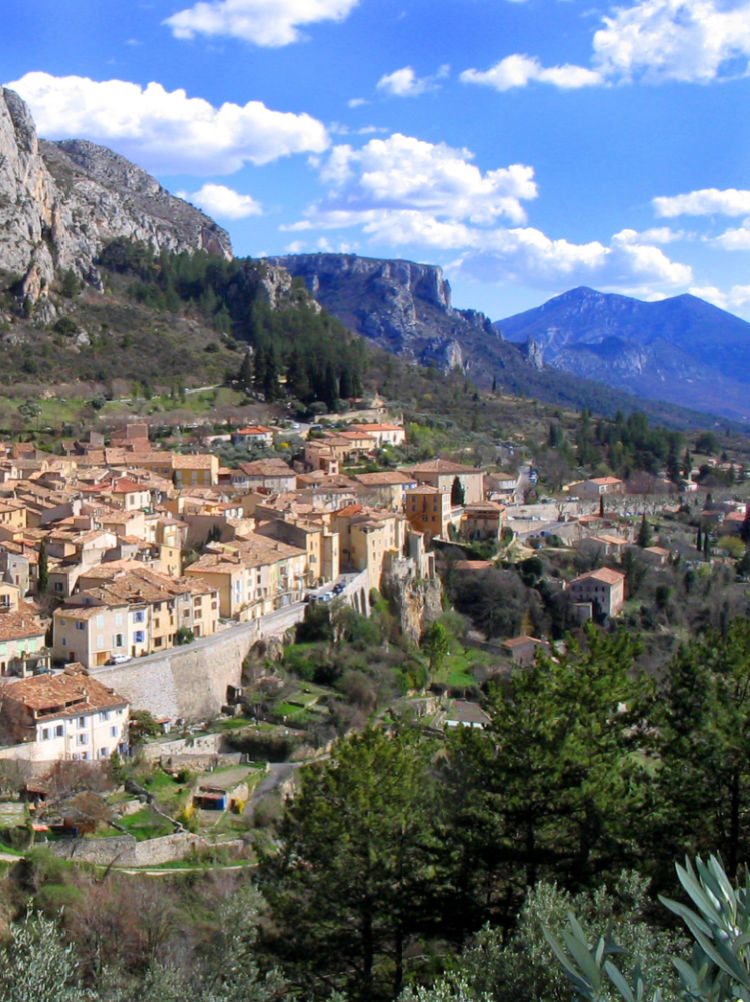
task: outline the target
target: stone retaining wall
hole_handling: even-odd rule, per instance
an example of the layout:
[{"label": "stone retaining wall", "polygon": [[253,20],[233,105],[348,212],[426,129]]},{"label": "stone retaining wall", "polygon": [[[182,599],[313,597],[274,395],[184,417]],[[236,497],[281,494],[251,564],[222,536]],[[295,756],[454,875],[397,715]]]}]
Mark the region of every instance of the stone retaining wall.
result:
[{"label": "stone retaining wall", "polygon": [[[199,851],[212,847],[216,844],[200,836],[187,832],[178,832],[173,834],[141,842],[129,835],[116,836],[109,838],[76,838],[50,844],[49,848],[56,855],[71,861],[130,867],[149,867],[185,859],[193,849]],[[236,850],[243,845],[238,839],[218,844]]]},{"label": "stone retaining wall", "polygon": [[210,718],[218,714],[227,700],[228,686],[239,687],[241,683],[242,661],[261,634],[259,621],[255,621],[231,628],[210,638],[213,642],[169,649],[163,655],[133,660],[123,665],[105,666],[92,670],[92,675],[127,699],[133,709],[148,710],[158,718],[197,720]]}]

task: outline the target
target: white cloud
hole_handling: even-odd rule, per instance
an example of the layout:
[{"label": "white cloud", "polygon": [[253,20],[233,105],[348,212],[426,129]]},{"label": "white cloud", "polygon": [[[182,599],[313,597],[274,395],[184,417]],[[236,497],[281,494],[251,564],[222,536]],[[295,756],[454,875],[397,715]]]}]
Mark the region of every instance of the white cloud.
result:
[{"label": "white cloud", "polygon": [[489,86],[501,92],[520,87],[525,87],[531,81],[550,84],[561,89],[573,89],[602,84],[602,78],[599,73],[583,67],[570,64],[546,68],[541,65],[537,58],[521,54],[514,54],[505,58],[486,71],[470,69],[464,71],[459,75],[462,82]]},{"label": "white cloud", "polygon": [[101,82],[78,76],[55,77],[43,72],[32,72],[6,86],[18,92],[30,106],[40,135],[50,138],[82,137],[114,147],[121,153],[153,172],[209,174],[232,174],[247,164],[262,165],[287,155],[303,152],[322,152],[330,144],[323,124],[308,115],[273,111],[257,100],[242,106],[228,102],[217,108],[204,99],[188,97],[184,90],[167,91],[158,83],[149,83],[144,89],[136,84],[115,79]]},{"label": "white cloud", "polygon": [[365,105],[369,103],[366,99],[362,98],[352,98],[347,101],[347,106],[352,109]]},{"label": "white cloud", "polygon": [[745,251],[750,250],[750,221],[746,221],[744,226],[736,228],[730,228],[709,242],[720,249],[733,251],[736,250]]},{"label": "white cloud", "polygon": [[659,248],[613,237],[609,246],[597,241],[577,245],[564,239],[552,239],[538,229],[528,228],[502,229],[484,235],[478,242],[477,248],[464,254],[455,267],[466,277],[505,284],[514,283],[551,289],[582,284],[639,294],[644,296],[658,294],[665,288],[683,288],[692,281],[692,270],[687,266],[670,260]]},{"label": "white cloud", "polygon": [[434,75],[421,78],[417,77],[411,65],[404,67],[382,77],[375,86],[379,89],[392,96],[403,97],[414,97],[429,91],[437,89],[437,81],[446,77],[450,68],[444,64]]},{"label": "white cloud", "polygon": [[357,4],[358,0],[212,0],[212,2],[200,2],[169,17],[163,23],[169,27],[176,38],[191,39],[197,35],[230,37],[267,47],[279,47],[298,41],[302,38],[300,27],[323,21],[343,21]]},{"label": "white cloud", "polygon": [[561,89],[574,89],[589,86],[642,80],[651,83],[673,81],[705,83],[716,80],[750,75],[750,0],[723,2],[719,0],[642,0],[632,6],[615,8],[611,16],[603,16],[602,27],[593,34],[590,68],[569,64],[544,68],[536,57],[515,53],[504,58],[488,70],[467,69],[459,75],[462,82],[487,85],[501,91],[526,86],[532,82],[548,83]]},{"label": "white cloud", "polygon": [[612,239],[620,243],[667,244],[678,241],[692,239],[691,235],[681,231],[674,231],[669,226],[651,228],[640,232],[633,229],[625,229],[614,235]]},{"label": "white cloud", "polygon": [[239,219],[262,214],[262,206],[250,196],[241,194],[227,186],[208,183],[202,186],[199,190],[191,194],[180,192],[179,196],[190,201],[201,208],[210,215],[220,218]]},{"label": "white cloud", "polygon": [[629,80],[640,76],[654,82],[666,80],[707,82],[719,77],[747,74],[750,55],[750,3],[739,3],[728,9],[711,0],[645,0],[629,8],[616,9],[612,17],[603,17],[604,27],[595,33],[593,40],[594,65],[604,76],[620,80]]},{"label": "white cloud", "polygon": [[657,216],[671,218],[682,215],[700,216],[713,215],[740,216],[750,214],[750,190],[706,188],[674,196],[662,196],[652,199],[652,205]]},{"label": "white cloud", "polygon": [[714,286],[692,286],[688,289],[690,293],[709,302],[723,309],[740,314],[747,314],[750,306],[750,285],[733,285],[727,293]]},{"label": "white cloud", "polygon": [[305,218],[284,229],[309,233],[358,228],[372,246],[392,248],[387,253],[428,253],[444,260],[447,253],[457,258],[453,268],[467,277],[497,283],[514,283],[553,289],[578,283],[654,296],[686,287],[694,280],[689,266],[671,260],[656,243],[668,243],[681,237],[665,226],[641,233],[632,229],[622,230],[607,243],[595,241],[579,244],[550,237],[535,227],[522,225],[526,219],[524,204],[536,198],[537,188],[532,167],[518,164],[482,173],[471,161],[472,153],[395,134],[386,139],[371,140],[359,151],[348,145],[337,145],[319,162],[320,178],[329,189],[324,197],[306,210]]},{"label": "white cloud", "polygon": [[444,144],[433,144],[397,133],[385,139],[372,139],[358,151],[347,145],[336,145],[322,164],[320,177],[329,188],[327,196],[311,212],[317,225],[344,225],[342,220],[349,216],[351,226],[363,221],[363,213],[414,210],[450,220],[465,220],[477,224],[490,223],[499,217],[504,217],[515,223],[523,222],[526,216],[521,201],[535,199],[537,191],[532,168],[519,164],[482,173],[471,161],[471,151],[454,149]]}]

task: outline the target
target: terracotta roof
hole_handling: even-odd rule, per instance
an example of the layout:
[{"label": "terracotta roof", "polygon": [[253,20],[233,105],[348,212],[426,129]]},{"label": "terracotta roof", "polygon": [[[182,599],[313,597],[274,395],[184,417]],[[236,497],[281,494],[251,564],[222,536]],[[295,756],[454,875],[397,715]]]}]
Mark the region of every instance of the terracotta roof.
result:
[{"label": "terracotta roof", "polygon": [[78,716],[105,709],[128,706],[127,701],[112,689],[96,679],[82,673],[70,674],[65,673],[58,675],[39,675],[9,683],[2,691],[2,701],[12,701],[23,704],[39,720]]},{"label": "terracotta roof", "polygon": [[586,573],[574,579],[571,584],[593,579],[609,585],[615,585],[622,582],[627,578],[624,573],[608,568],[601,568]]},{"label": "terracotta roof", "polygon": [[20,611],[16,612],[8,611],[0,614],[0,642],[44,635],[45,630],[41,623],[33,617]]},{"label": "terracotta roof", "polygon": [[362,424],[361,423],[350,425],[354,430],[367,432],[388,431],[404,431],[404,427],[397,425],[384,423]]},{"label": "terracotta roof", "polygon": [[439,458],[437,459],[429,460],[410,468],[405,468],[404,472],[420,473],[439,473],[448,474],[469,473],[483,475],[484,471],[482,469],[458,464],[448,460]]},{"label": "terracotta roof", "polygon": [[415,478],[397,470],[391,471],[381,471],[359,474],[353,477],[353,479],[364,486],[393,486],[406,484],[415,482]]},{"label": "terracotta roof", "polygon": [[210,469],[216,458],[210,454],[174,454],[172,464],[174,470],[185,469]]}]

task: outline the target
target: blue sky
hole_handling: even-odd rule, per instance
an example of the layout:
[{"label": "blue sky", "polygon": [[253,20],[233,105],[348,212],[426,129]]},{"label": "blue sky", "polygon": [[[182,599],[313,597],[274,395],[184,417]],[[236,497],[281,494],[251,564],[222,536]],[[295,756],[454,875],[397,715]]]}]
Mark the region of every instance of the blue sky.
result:
[{"label": "blue sky", "polygon": [[30,103],[41,137],[85,137],[124,154],[214,217],[231,235],[236,255],[256,255],[329,250],[442,264],[451,283],[455,306],[477,308],[495,319],[526,309],[579,284],[653,300],[689,291],[750,320],[750,0],[648,0],[622,5],[574,0],[298,0],[105,0],[5,0],[2,79]]}]

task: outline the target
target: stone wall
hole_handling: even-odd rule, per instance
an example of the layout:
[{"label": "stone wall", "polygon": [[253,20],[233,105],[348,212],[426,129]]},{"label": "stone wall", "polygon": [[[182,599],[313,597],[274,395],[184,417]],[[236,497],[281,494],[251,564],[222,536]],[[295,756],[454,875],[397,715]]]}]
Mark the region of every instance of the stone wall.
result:
[{"label": "stone wall", "polygon": [[[68,860],[106,865],[142,867],[160,865],[185,858],[194,849],[198,851],[212,847],[215,843],[188,832],[180,832],[139,843],[133,836],[126,835],[107,838],[76,838],[50,844],[49,848],[56,855]],[[233,850],[239,849],[243,844],[238,840],[219,843]]]},{"label": "stone wall", "polygon": [[127,699],[135,710],[148,710],[158,718],[196,720],[214,717],[226,702],[228,685],[238,687],[241,681],[242,661],[261,632],[257,621],[233,627],[189,646],[172,648],[159,655],[136,659],[122,665],[106,666],[92,670],[92,675]]}]

